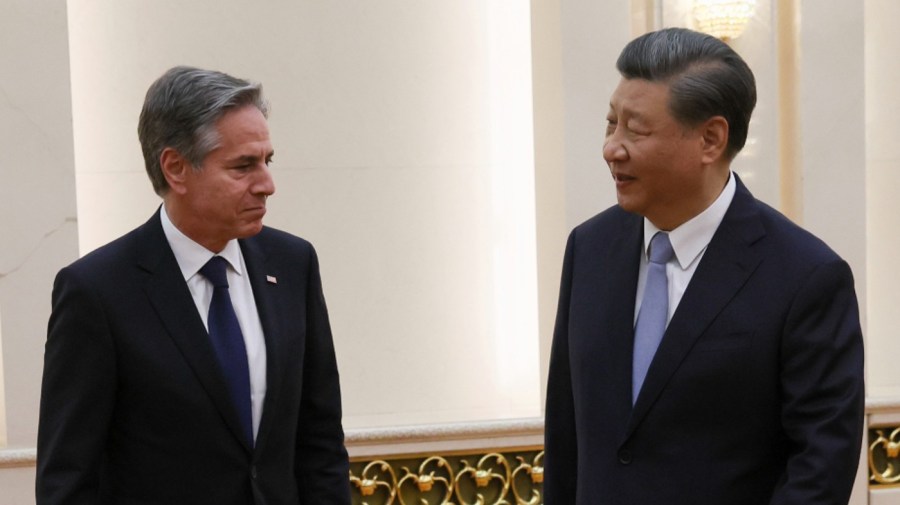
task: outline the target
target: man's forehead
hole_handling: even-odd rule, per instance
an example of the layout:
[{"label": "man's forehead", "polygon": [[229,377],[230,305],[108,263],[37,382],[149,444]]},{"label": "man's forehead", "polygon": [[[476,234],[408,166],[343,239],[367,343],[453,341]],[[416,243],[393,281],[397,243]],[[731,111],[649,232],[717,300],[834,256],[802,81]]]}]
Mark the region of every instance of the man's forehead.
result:
[{"label": "man's forehead", "polygon": [[613,92],[609,103],[610,111],[621,113],[626,113],[637,116],[662,108],[667,108],[669,97],[669,87],[667,83],[650,81],[643,79],[627,79],[623,78]]}]

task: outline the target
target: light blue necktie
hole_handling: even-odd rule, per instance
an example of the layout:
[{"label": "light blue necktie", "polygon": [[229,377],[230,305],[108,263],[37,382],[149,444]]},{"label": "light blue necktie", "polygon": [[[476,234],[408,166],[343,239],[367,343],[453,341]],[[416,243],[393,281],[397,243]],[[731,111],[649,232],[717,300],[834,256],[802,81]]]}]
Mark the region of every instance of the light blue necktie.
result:
[{"label": "light blue necktie", "polygon": [[234,405],[237,411],[246,438],[249,444],[253,446],[252,416],[248,359],[242,333],[230,297],[226,273],[227,260],[219,256],[214,256],[200,269],[200,273],[211,282],[214,288],[208,315],[208,331]]},{"label": "light blue necktie", "polygon": [[666,273],[666,265],[673,256],[674,252],[667,233],[663,232],[657,232],[652,239],[650,246],[650,262],[648,268],[645,288],[635,328],[633,359],[632,401],[635,403],[653,358],[661,341],[666,328],[668,313],[668,285]]}]

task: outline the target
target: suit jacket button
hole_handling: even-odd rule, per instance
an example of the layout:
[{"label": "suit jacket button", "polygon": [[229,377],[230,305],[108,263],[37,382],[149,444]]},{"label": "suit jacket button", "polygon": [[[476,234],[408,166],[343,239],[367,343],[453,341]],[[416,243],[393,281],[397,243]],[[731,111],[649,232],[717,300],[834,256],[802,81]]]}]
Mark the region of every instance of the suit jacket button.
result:
[{"label": "suit jacket button", "polygon": [[253,465],[252,467],[251,465],[250,473],[252,480],[256,480],[257,478],[257,469],[255,465]]},{"label": "suit jacket button", "polygon": [[626,450],[622,450],[618,452],[619,462],[624,465],[629,465],[632,461],[632,455],[630,451]]}]

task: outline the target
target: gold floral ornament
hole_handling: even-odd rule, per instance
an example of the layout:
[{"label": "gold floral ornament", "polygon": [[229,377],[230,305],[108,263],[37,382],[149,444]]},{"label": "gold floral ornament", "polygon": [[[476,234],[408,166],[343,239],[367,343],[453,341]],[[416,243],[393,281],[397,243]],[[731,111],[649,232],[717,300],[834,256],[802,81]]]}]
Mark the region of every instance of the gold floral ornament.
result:
[{"label": "gold floral ornament", "polygon": [[[517,505],[541,505],[541,492],[539,489],[543,483],[544,469],[542,465],[544,454],[543,450],[534,457],[531,464],[527,463],[523,457],[519,456],[516,459],[521,463],[512,473],[512,491]],[[531,498],[527,500],[520,495],[516,485],[516,477],[530,475],[530,484],[527,485],[531,488]],[[527,483],[529,479],[523,479]]]},{"label": "gold floral ornament", "polygon": [[[406,467],[402,468],[405,474],[396,485],[400,505],[407,505],[403,498],[402,488],[405,483],[412,482],[416,484],[420,495],[431,493],[435,485],[444,488],[443,498],[434,505],[451,504],[450,500],[453,490],[451,483],[453,479],[453,473],[449,464],[443,457],[433,456],[422,462],[418,470],[418,474],[413,473]],[[422,505],[431,505],[431,501],[421,495],[418,502]],[[428,467],[434,467],[429,472]]]},{"label": "gold floral ornament", "polygon": [[[461,460],[463,466],[456,478],[455,483],[456,495],[462,505],[487,505],[483,493],[494,480],[498,481],[501,489],[496,498],[490,505],[510,505],[505,499],[509,491],[511,479],[511,473],[509,465],[505,457],[497,453],[492,453],[484,456],[479,460],[477,466],[472,468],[466,460]],[[460,487],[460,483],[464,476],[475,481],[476,502],[467,502],[464,498],[464,493]],[[497,473],[498,469],[504,473]]]},{"label": "gold floral ornament", "polygon": [[358,488],[363,499],[361,505],[369,505],[365,498],[374,496],[376,492],[379,488],[383,488],[387,496],[386,500],[380,503],[383,505],[390,505],[394,502],[397,491],[397,481],[395,473],[388,463],[380,460],[376,460],[367,464],[361,473],[361,477],[356,477],[351,470],[350,475],[350,480],[351,484]]},{"label": "gold floral ornament", "polygon": [[900,440],[897,439],[900,434],[900,428],[896,428],[891,433],[889,437],[885,437],[884,430],[879,429],[874,431],[878,436],[874,442],[869,446],[868,457],[871,474],[870,480],[882,484],[892,484],[900,482],[900,461],[897,460],[900,455]]}]

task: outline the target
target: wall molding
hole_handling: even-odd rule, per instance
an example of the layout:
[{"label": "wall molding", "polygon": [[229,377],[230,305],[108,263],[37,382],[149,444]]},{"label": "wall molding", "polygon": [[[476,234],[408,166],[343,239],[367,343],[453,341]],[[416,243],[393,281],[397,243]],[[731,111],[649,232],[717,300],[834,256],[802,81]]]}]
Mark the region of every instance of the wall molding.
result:
[{"label": "wall molding", "polygon": [[419,425],[366,429],[354,429],[346,431],[346,445],[351,458],[361,458],[371,456],[391,456],[439,452],[481,450],[485,448],[502,449],[543,446],[543,417],[491,421]]},{"label": "wall molding", "polygon": [[32,467],[36,465],[36,449],[32,448],[27,448],[23,449],[0,449],[0,469],[11,468]]},{"label": "wall molding", "polygon": [[[346,430],[345,442],[351,458],[357,459],[373,456],[382,457],[420,454],[434,452],[451,452],[481,450],[485,448],[506,449],[543,446],[543,418],[534,418],[458,423],[415,425],[396,427],[353,429]],[[0,469],[36,466],[36,448],[19,448],[15,449],[0,449]]]},{"label": "wall molding", "polygon": [[892,396],[890,397],[868,397],[866,400],[866,412],[869,414],[875,414],[894,411],[900,411],[900,396]]}]

